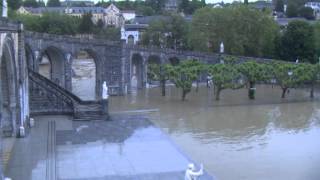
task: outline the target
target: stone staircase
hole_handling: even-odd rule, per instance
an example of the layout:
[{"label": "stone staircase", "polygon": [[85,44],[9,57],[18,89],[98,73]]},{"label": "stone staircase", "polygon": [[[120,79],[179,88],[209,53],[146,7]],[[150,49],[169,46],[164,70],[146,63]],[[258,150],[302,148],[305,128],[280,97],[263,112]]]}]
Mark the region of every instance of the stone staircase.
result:
[{"label": "stone staircase", "polygon": [[72,93],[58,85],[53,82],[45,77],[29,69],[30,106],[31,115],[52,115],[69,114],[74,116],[74,120],[108,120],[108,100],[90,101],[84,101]]}]

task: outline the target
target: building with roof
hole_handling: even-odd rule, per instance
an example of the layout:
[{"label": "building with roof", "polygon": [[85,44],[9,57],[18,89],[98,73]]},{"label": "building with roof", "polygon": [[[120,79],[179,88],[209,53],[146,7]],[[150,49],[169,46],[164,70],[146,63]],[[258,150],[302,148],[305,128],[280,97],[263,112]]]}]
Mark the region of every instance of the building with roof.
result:
[{"label": "building with roof", "polygon": [[309,7],[313,9],[315,17],[317,18],[315,19],[320,19],[320,2],[307,2],[305,5],[305,7]]},{"label": "building with roof", "polygon": [[123,12],[119,9],[113,4],[112,4],[107,7],[108,8],[91,6],[79,7],[73,7],[69,6],[63,7],[41,7],[37,8],[27,7],[20,7],[17,11],[18,13],[23,14],[39,15],[40,16],[44,13],[54,13],[65,14],[81,18],[84,14],[91,13],[92,15],[92,20],[95,24],[100,20],[102,20],[106,26],[122,27],[126,21],[132,20],[135,16],[135,12],[133,11],[123,11]]},{"label": "building with roof", "polygon": [[148,26],[148,24],[125,24],[121,29],[121,40],[127,41],[126,42],[126,44],[133,45],[138,43],[141,39],[142,35],[147,28]]}]

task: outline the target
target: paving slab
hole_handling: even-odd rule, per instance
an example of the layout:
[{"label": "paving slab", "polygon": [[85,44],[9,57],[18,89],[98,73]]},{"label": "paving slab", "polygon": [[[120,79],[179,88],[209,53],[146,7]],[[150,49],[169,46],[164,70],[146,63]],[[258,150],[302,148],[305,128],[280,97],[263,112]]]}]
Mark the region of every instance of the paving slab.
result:
[{"label": "paving slab", "polygon": [[[147,180],[151,179],[172,180],[179,180],[184,179],[184,172],[188,164],[192,161],[170,140],[168,136],[155,126],[145,117],[141,115],[113,115],[111,121],[72,121],[66,116],[43,116],[35,117],[36,121],[36,126],[32,128],[31,132],[26,138],[18,139],[15,143],[13,148],[12,157],[9,161],[5,175],[16,180],[41,179],[82,180],[106,180],[110,179],[123,180]],[[213,178],[207,174],[199,178],[204,180]]]}]

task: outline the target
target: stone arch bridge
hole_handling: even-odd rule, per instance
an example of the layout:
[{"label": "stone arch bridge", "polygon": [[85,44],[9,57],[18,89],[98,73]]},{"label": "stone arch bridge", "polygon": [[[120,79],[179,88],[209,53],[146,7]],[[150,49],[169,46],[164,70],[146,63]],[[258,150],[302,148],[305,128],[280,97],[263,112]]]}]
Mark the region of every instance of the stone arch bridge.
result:
[{"label": "stone arch bridge", "polygon": [[[209,64],[219,63],[219,54],[182,51],[177,51],[170,49],[163,49],[148,47],[134,46],[130,46],[121,41],[112,42],[101,39],[95,39],[77,38],[69,36],[65,36],[53,35],[24,31],[22,24],[11,22],[6,19],[0,19],[0,79],[0,121],[2,132],[8,135],[21,135],[20,128],[27,128],[30,114],[70,114],[77,120],[108,119],[108,113],[107,108],[108,102],[101,99],[102,89],[102,84],[105,80],[109,88],[109,94],[114,95],[122,95],[130,92],[133,76],[139,76],[141,88],[146,84],[147,78],[147,67],[149,63],[175,63],[187,59],[196,59]],[[72,93],[72,62],[80,51],[86,51],[94,60],[96,71],[96,77],[95,88],[96,99],[92,101],[84,101]],[[39,67],[43,56],[48,57],[50,64],[50,74],[49,79],[39,74]],[[246,60],[248,57],[240,57],[241,60]]]}]

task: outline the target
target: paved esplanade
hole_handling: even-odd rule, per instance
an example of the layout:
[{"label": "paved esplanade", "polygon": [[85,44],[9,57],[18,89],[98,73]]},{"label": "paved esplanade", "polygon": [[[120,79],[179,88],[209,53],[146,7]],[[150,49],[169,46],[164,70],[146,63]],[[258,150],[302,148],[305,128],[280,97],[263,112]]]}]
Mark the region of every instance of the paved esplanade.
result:
[{"label": "paved esplanade", "polygon": [[[34,180],[53,179],[121,179],[135,179],[139,180],[150,179],[165,179],[180,180],[184,178],[184,172],[189,161],[168,138],[162,131],[157,128],[144,117],[137,115],[132,116],[126,115],[117,115],[116,117],[112,117],[112,121],[70,121],[67,116],[48,116],[36,117],[36,126],[32,128],[29,136],[22,139],[17,139],[12,153],[12,157],[6,169],[6,175],[16,180],[26,180],[30,179]],[[201,179],[213,179],[205,174]]]}]

